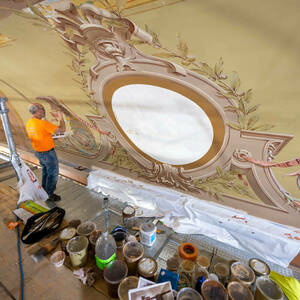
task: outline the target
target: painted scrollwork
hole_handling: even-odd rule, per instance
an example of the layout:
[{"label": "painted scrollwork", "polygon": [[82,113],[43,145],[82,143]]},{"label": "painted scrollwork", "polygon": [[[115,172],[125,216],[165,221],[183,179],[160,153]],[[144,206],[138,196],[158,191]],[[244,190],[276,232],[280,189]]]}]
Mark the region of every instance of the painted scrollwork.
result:
[{"label": "painted scrollwork", "polygon": [[245,157],[252,157],[251,153],[249,151],[242,149],[236,149],[233,154],[233,157],[239,161],[240,162],[247,162],[247,160],[243,157],[247,156]]},{"label": "painted scrollwork", "polygon": [[[96,65],[104,61],[114,61],[116,64],[117,71],[135,70],[134,66],[130,63],[130,59],[135,57],[135,53],[134,48],[129,46],[126,42],[133,35],[148,43],[152,43],[152,37],[147,33],[136,26],[133,22],[128,19],[116,16],[105,10],[101,9],[89,4],[85,4],[81,6],[81,10],[82,18],[79,14],[73,3],[70,3],[69,9],[56,11],[60,14],[54,20],[57,30],[69,47],[80,53],[78,46],[89,45],[90,50],[95,56],[97,61]],[[69,33],[72,29],[72,34]],[[95,66],[90,69],[95,69]]]},{"label": "painted scrollwork", "polygon": [[153,182],[160,183],[164,184],[164,185],[176,187],[187,191],[200,192],[198,188],[196,188],[191,178],[189,177],[184,176],[182,172],[184,168],[176,168],[168,164],[158,164],[154,162],[152,162],[152,168],[150,169],[145,169],[145,174],[142,176]]}]

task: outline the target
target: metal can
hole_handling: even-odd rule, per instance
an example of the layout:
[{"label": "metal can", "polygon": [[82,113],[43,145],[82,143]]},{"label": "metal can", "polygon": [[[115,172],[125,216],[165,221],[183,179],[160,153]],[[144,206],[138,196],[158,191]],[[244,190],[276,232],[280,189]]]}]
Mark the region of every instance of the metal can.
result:
[{"label": "metal can", "polygon": [[140,241],[143,245],[151,247],[154,243],[156,239],[156,226],[151,222],[147,222],[142,225],[140,231]]},{"label": "metal can", "polygon": [[126,228],[130,228],[134,227],[135,223],[135,208],[133,206],[127,205],[129,206],[124,207],[123,211],[122,209],[123,223]]}]

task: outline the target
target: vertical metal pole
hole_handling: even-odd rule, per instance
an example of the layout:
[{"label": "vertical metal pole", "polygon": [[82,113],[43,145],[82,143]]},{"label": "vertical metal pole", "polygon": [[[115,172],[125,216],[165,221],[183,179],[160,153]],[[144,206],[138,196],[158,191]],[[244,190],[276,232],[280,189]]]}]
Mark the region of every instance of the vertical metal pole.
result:
[{"label": "vertical metal pole", "polygon": [[0,97],[0,112],[4,131],[8,145],[10,152],[10,159],[13,166],[18,176],[20,169],[21,165],[20,161],[19,156],[17,153],[11,129],[8,116],[8,110],[5,103],[9,100],[8,99],[3,97]]}]

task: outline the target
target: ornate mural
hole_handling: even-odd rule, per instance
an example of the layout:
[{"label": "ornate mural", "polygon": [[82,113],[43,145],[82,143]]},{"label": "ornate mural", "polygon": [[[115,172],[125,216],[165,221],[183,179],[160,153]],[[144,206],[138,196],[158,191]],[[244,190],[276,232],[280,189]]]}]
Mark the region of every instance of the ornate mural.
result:
[{"label": "ornate mural", "polygon": [[[89,111],[75,112],[72,107],[54,96],[36,96],[40,102],[48,105],[53,121],[58,110],[63,112],[69,134],[66,138],[56,141],[57,149],[70,154],[87,159],[87,165],[95,165],[99,162],[130,171],[148,181],[165,186],[186,191],[203,199],[218,201],[229,206],[242,209],[251,214],[294,226],[298,224],[298,200],[292,197],[280,186],[272,172],[272,168],[256,164],[248,158],[253,158],[263,161],[270,161],[292,139],[291,135],[266,132],[274,125],[261,123],[257,113],[258,105],[251,104],[251,89],[240,91],[241,82],[236,72],[229,76],[225,74],[222,58],[212,67],[199,61],[192,55],[186,42],[179,35],[177,50],[171,50],[163,45],[156,33],[148,25],[144,31],[128,18],[122,16],[120,8],[109,7],[105,9],[89,4],[82,4],[79,9],[71,2],[65,9],[57,9],[50,21],[32,7],[32,13],[27,17],[41,26],[58,34],[68,47],[66,51],[71,58],[69,67],[74,73],[74,80],[85,94]],[[203,112],[207,117],[213,133],[211,145],[204,154],[187,163],[168,163],[156,158],[136,145],[128,131],[121,125],[114,106],[116,94],[121,88],[136,85],[158,87],[184,97]],[[138,49],[138,45],[147,45],[155,50],[152,57]],[[174,63],[173,58],[179,60],[180,64]]]}]

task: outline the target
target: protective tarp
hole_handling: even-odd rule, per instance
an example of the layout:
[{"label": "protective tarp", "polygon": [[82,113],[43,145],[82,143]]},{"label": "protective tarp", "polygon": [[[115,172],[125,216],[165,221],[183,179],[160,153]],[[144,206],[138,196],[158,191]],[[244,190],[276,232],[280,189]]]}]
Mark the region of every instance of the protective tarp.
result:
[{"label": "protective tarp", "polygon": [[241,249],[284,267],[287,267],[291,261],[298,253],[300,249],[300,230],[296,228],[279,224],[263,219],[251,216],[244,212],[203,200],[194,197],[168,188],[156,186],[128,178],[106,170],[100,169],[90,173],[88,179],[88,188],[97,192],[101,192],[115,198],[139,208],[137,212],[138,216],[145,217],[162,217],[161,221],[166,225],[178,233],[193,234],[201,234],[230,245],[236,248]]},{"label": "protective tarp", "polygon": [[24,162],[21,158],[19,158],[21,165],[21,167],[16,169],[19,179],[18,185],[19,197],[18,204],[22,202],[27,200],[38,201],[45,201],[49,198],[47,193],[46,192],[41,186],[37,177]]}]

